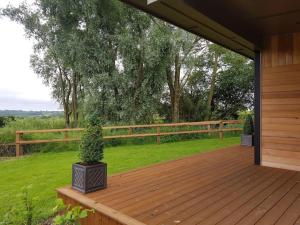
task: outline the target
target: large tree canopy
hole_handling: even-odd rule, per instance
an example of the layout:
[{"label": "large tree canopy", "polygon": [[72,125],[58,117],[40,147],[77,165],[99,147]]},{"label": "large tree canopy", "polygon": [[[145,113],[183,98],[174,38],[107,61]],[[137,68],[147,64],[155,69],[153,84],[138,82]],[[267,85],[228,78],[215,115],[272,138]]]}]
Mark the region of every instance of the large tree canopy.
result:
[{"label": "large tree canopy", "polygon": [[116,0],[87,0],[83,1],[63,0],[38,0],[32,5],[23,4],[15,8],[10,6],[1,10],[0,14],[8,17],[24,26],[27,36],[35,41],[34,52],[31,58],[31,65],[34,70],[52,90],[53,96],[63,107],[67,127],[72,126],[77,126],[81,116],[96,110],[101,113],[103,121],[110,123],[152,123],[158,115],[166,120],[177,122],[181,120],[205,120],[221,118],[236,118],[238,111],[252,108],[253,98],[253,63],[247,59],[208,41],[130,7]]}]

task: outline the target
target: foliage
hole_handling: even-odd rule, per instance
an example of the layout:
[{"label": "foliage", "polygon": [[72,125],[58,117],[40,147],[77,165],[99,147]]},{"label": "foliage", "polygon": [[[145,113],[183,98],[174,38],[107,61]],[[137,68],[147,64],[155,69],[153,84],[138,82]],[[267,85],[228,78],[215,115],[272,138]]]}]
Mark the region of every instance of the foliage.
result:
[{"label": "foliage", "polygon": [[16,120],[14,116],[0,116],[0,128],[2,128],[6,126],[9,122],[14,121]]},{"label": "foliage", "polygon": [[243,132],[246,135],[253,135],[254,133],[254,128],[252,115],[247,115],[247,116],[244,123]]},{"label": "foliage", "polygon": [[252,61],[235,53],[231,52],[227,52],[224,56],[224,62],[227,68],[222,71],[221,72],[216,84],[216,91],[214,97],[214,106],[215,106],[213,114],[215,118],[232,119],[237,119],[239,111],[250,109],[253,109],[253,105],[254,97],[253,93],[254,87],[254,65]]},{"label": "foliage", "polygon": [[86,129],[83,134],[80,149],[80,158],[83,163],[91,164],[94,163],[101,161],[103,158],[104,141],[103,138],[101,123],[100,117],[98,113],[93,113],[89,118],[88,125]]},{"label": "foliage", "polygon": [[4,215],[4,217],[2,221],[0,221],[0,225],[32,225],[37,224],[37,221],[38,213],[36,209],[36,203],[38,199],[39,198],[33,197],[32,197],[30,192],[31,188],[31,186],[26,186],[28,187],[23,187],[22,190],[21,194],[17,194],[20,199],[21,203],[20,207],[16,208],[16,205],[10,207]]},{"label": "foliage", "polygon": [[55,214],[59,213],[59,215],[58,215],[53,219],[54,225],[80,225],[80,219],[86,218],[87,217],[89,212],[95,212],[92,210],[88,210],[81,208],[83,207],[78,206],[71,208],[71,206],[70,205],[66,206],[63,201],[62,199],[57,199],[56,204],[57,202],[57,204],[53,210]]},{"label": "foliage", "polygon": [[67,62],[66,56],[63,53],[65,52],[67,44],[64,40],[68,40],[64,34],[66,33],[62,31],[56,26],[55,28],[55,19],[48,15],[49,11],[44,8],[45,4],[47,4],[47,0],[42,0],[30,5],[23,3],[17,8],[10,6],[2,10],[0,14],[4,15],[17,22],[23,25],[26,33],[27,37],[35,40],[33,50],[34,48],[34,53],[31,58],[31,64],[34,70],[43,80],[45,84],[51,86],[54,98],[63,106],[65,118],[65,123],[66,127],[70,127],[70,116],[72,113],[74,120],[74,125],[77,126],[78,114],[77,109],[80,84],[78,81],[78,75]]},{"label": "foliage", "polygon": [[[51,152],[42,154],[38,153],[28,156],[18,160],[8,160],[0,162],[0,218],[3,218],[6,213],[10,208],[10,206],[18,206],[14,209],[18,211],[24,207],[18,203],[20,202],[18,195],[20,191],[20,187],[25,186],[32,185],[30,192],[39,197],[35,202],[35,209],[39,209],[40,212],[35,214],[38,221],[46,219],[53,214],[52,210],[55,205],[56,194],[55,190],[56,188],[70,184],[71,180],[70,166],[74,163],[78,161],[78,151],[69,151],[67,152]],[[176,159],[189,155],[213,150],[219,148],[235,145],[239,144],[239,137],[233,137],[222,140],[216,139],[206,139],[181,142],[164,144],[159,145],[155,144],[128,146],[123,146],[108,148],[105,149],[105,161],[108,165],[108,173],[110,175],[164,161]]]},{"label": "foliage", "polygon": [[237,118],[238,111],[252,109],[253,99],[253,62],[239,55],[174,26],[128,6],[116,0],[89,0],[83,1],[63,0],[38,0],[32,5],[21,4],[18,8],[10,7],[2,10],[0,14],[8,17],[24,26],[27,36],[35,40],[34,53],[31,60],[31,64],[34,70],[52,90],[54,98],[62,105],[64,110],[65,126],[78,126],[79,118],[91,111],[100,110],[104,123],[116,124],[120,123],[135,124],[142,124],[154,122],[156,115],[163,117],[165,121],[188,121]]},{"label": "foliage", "polygon": [[242,121],[245,121],[247,116],[250,115],[254,116],[252,115],[254,114],[253,111],[246,110],[244,111],[239,111],[238,114],[238,119]]},{"label": "foliage", "polygon": [[[30,130],[49,129],[57,129],[64,128],[64,119],[61,117],[36,117],[38,118],[30,117],[23,118],[19,117],[17,117],[13,120],[9,120],[4,128],[0,128],[0,144],[3,143],[11,143],[15,141],[15,131],[18,130]],[[32,134],[34,135],[29,135],[24,137],[29,139],[35,135],[37,134]],[[38,136],[39,139],[43,138]],[[52,134],[48,134],[46,135],[51,135]],[[45,136],[42,137],[45,138]],[[47,137],[50,138],[49,136]]]},{"label": "foliage", "polygon": [[4,117],[0,117],[0,128],[5,127],[6,123],[6,118]]}]

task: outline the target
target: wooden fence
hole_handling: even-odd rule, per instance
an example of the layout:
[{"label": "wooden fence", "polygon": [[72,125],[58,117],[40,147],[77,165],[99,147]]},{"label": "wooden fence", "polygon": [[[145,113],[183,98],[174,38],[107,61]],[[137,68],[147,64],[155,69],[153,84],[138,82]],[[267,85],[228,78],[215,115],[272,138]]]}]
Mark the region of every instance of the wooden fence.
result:
[{"label": "wooden fence", "polygon": [[[223,140],[224,132],[233,131],[241,131],[241,128],[237,127],[225,127],[228,125],[237,124],[241,124],[241,121],[237,120],[224,120],[220,121],[214,121],[194,122],[178,123],[162,124],[140,125],[114,126],[103,127],[103,130],[127,130],[127,134],[117,135],[104,136],[104,140],[127,138],[151,137],[156,136],[156,142],[160,144],[160,137],[163,136],[173,135],[188,134],[195,134],[206,133],[210,134],[215,133],[219,133],[219,138]],[[36,130],[16,131],[16,157],[23,155],[23,150],[21,146],[31,144],[51,143],[60,142],[69,142],[80,141],[80,137],[69,137],[69,132],[81,132],[85,129],[81,128],[75,128],[71,129],[60,129],[40,130]],[[64,138],[60,139],[42,140],[24,140],[23,137],[24,134],[32,134],[35,133],[64,133]],[[173,127],[196,127],[200,128],[199,129],[189,130],[172,131],[168,132],[162,132],[160,128]],[[140,131],[143,128],[151,128],[155,130],[155,132],[149,133],[139,133],[135,132],[138,127]],[[206,129],[200,129],[201,127],[206,127]]]}]

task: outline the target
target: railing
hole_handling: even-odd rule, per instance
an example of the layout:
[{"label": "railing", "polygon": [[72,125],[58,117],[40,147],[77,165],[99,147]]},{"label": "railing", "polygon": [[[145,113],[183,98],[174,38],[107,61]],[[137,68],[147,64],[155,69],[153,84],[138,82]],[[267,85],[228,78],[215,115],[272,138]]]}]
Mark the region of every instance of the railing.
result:
[{"label": "railing", "polygon": [[[156,137],[156,141],[159,145],[161,136],[175,135],[186,134],[194,134],[207,133],[210,135],[213,133],[219,133],[219,138],[223,140],[224,132],[233,131],[241,131],[241,128],[232,127],[226,128],[226,125],[233,124],[241,124],[241,121],[237,120],[223,120],[219,121],[212,121],[196,122],[178,123],[162,124],[140,125],[117,126],[113,126],[103,127],[103,130],[122,130],[127,129],[127,134],[117,135],[113,135],[103,136],[104,140],[127,138]],[[69,142],[80,141],[80,137],[69,137],[69,132],[81,132],[85,129],[81,128],[75,128],[71,129],[61,129],[39,130],[16,131],[16,157],[23,155],[23,150],[21,146],[31,144],[51,143],[60,142]],[[38,140],[24,140],[23,137],[24,134],[32,134],[35,133],[64,133],[64,139]],[[170,127],[193,127],[191,126],[205,127],[208,129],[185,130],[175,131],[161,132],[161,128]],[[133,131],[138,128],[150,128],[155,129],[155,132],[149,133],[137,133]]]}]

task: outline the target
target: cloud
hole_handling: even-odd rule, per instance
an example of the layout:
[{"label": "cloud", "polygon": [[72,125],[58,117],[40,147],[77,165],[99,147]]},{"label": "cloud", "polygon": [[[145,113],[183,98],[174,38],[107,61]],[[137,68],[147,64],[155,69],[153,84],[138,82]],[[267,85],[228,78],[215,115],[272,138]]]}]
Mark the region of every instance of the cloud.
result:
[{"label": "cloud", "polygon": [[[45,108],[57,109],[58,105],[51,97],[51,91],[49,87],[46,87],[33,71],[30,67],[30,56],[32,53],[32,49],[33,45],[32,41],[25,38],[25,33],[21,25],[11,21],[7,18],[2,17],[0,20],[0,95],[0,108],[4,110],[5,106],[8,109],[29,109],[44,110]],[[0,0],[0,7],[5,7],[10,2],[15,6],[24,1],[22,0]],[[34,2],[30,0],[29,3]]]}]

